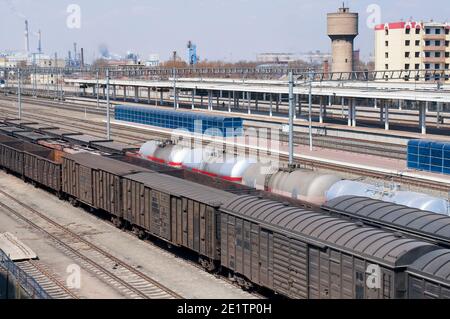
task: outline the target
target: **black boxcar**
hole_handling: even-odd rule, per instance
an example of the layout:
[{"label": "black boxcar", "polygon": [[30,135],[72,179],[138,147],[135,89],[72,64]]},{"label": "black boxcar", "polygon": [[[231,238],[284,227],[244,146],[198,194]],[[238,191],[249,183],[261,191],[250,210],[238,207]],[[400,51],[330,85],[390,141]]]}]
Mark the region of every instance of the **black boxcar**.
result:
[{"label": "black boxcar", "polygon": [[431,241],[446,248],[450,248],[450,216],[443,215],[406,206],[360,196],[342,196],[329,201],[321,207],[331,213],[340,217],[346,217],[353,220],[361,221],[369,225],[392,230],[404,233],[410,236],[414,236]]},{"label": "black boxcar", "polygon": [[[440,247],[419,240],[402,238],[393,233],[367,227],[320,213],[314,212],[251,196],[242,196],[222,206],[221,235],[221,266],[228,268],[238,281],[244,285],[256,284],[292,298],[347,298],[351,299],[372,298],[386,299],[407,297],[406,268],[419,257]],[[366,284],[374,278],[374,286]]]},{"label": "black boxcar", "polygon": [[23,153],[16,148],[20,147],[23,143],[23,142],[15,138],[8,136],[4,135],[0,135],[0,164],[3,168],[8,170],[21,176],[23,175]]},{"label": "black boxcar", "polygon": [[122,217],[121,192],[121,176],[148,170],[132,165],[127,164],[105,157],[86,152],[75,154],[66,154],[63,158],[62,178],[63,182],[63,192],[71,196],[72,200],[79,201],[93,208],[103,210],[115,216],[113,220],[116,224],[118,218]]},{"label": "black boxcar", "polygon": [[433,251],[421,257],[412,265],[408,268],[408,291],[410,299],[450,299],[450,250],[446,249]]},{"label": "black boxcar", "polygon": [[8,136],[0,135],[0,165],[5,168],[35,183],[40,184],[48,188],[57,192],[61,192],[61,169],[60,152],[46,148],[42,146],[30,143],[14,138]]},{"label": "black boxcar", "polygon": [[139,173],[124,177],[123,188],[124,219],[134,227],[160,238],[175,245],[187,248],[201,255],[200,261],[205,268],[212,270],[220,257],[220,218],[218,207],[225,202],[237,196],[230,193],[215,189],[171,176],[160,174]]}]

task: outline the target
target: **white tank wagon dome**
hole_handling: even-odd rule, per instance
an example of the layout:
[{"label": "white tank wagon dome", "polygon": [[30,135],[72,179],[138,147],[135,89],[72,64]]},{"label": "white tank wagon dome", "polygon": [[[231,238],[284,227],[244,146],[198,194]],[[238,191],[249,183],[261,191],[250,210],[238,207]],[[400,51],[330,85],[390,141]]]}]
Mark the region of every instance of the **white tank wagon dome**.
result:
[{"label": "white tank wagon dome", "polygon": [[383,197],[384,200],[398,204],[426,211],[430,211],[439,214],[446,215],[450,215],[449,207],[450,203],[446,200],[441,198],[434,197],[424,194],[413,192],[402,191],[398,191],[389,197]]},{"label": "white tank wagon dome", "polygon": [[326,193],[326,200],[328,201],[338,197],[349,195],[358,196],[368,197],[372,198],[378,193],[376,185],[373,185],[356,181],[346,180],[341,180],[332,185]]},{"label": "white tank wagon dome", "polygon": [[156,141],[148,141],[142,145],[139,151],[139,153],[141,157],[146,159],[150,159],[154,158],[155,153],[158,148],[160,144],[160,142]]}]

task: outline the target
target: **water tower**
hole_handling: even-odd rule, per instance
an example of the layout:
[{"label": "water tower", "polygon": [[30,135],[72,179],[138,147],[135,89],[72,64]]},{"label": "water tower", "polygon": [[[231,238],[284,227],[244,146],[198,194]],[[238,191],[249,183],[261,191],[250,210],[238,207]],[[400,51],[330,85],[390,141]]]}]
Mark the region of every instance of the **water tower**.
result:
[{"label": "water tower", "polygon": [[355,38],[358,34],[358,13],[353,13],[344,5],[335,13],[329,13],[327,17],[328,25],[328,35],[332,41],[332,72],[353,72],[353,55],[354,47],[353,43]]}]

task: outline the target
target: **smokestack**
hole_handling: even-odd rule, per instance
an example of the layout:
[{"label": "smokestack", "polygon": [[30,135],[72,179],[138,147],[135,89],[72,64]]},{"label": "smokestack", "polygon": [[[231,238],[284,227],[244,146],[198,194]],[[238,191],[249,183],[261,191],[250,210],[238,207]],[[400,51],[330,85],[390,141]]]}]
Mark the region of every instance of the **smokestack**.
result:
[{"label": "smokestack", "polygon": [[80,67],[83,68],[84,66],[84,48],[81,48],[81,58]]},{"label": "smokestack", "polygon": [[41,30],[39,30],[38,33],[38,53],[41,54],[42,54],[42,37]]},{"label": "smokestack", "polygon": [[77,59],[77,44],[75,41],[74,46],[74,60],[76,63]]},{"label": "smokestack", "polygon": [[27,55],[28,55],[30,51],[29,44],[29,31],[28,22],[29,21],[25,20],[25,51]]}]

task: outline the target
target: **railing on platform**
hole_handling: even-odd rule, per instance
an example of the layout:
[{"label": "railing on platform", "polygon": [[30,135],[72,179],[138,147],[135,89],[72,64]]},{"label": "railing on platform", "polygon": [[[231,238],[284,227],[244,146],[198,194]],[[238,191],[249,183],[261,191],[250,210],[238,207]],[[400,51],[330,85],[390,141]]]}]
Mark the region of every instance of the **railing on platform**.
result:
[{"label": "railing on platform", "polygon": [[36,280],[25,272],[19,267],[0,249],[0,268],[6,271],[7,277],[12,276],[16,281],[26,292],[32,299],[51,299],[50,295],[36,282]]},{"label": "railing on platform", "polygon": [[[65,78],[69,78],[73,77],[78,78],[95,79],[98,71],[101,79],[105,78],[106,69],[108,69],[112,79],[137,79],[146,80],[155,79],[166,80],[173,77],[182,78],[213,78],[250,79],[287,80],[287,74],[292,71],[297,80],[308,79],[312,71],[315,81],[321,82],[326,81],[335,81],[339,82],[352,81],[382,81],[401,80],[407,82],[412,82],[424,80],[430,82],[446,82],[450,81],[450,70],[437,70],[431,69],[409,70],[367,70],[348,72],[324,72],[320,69],[307,70],[303,68],[275,67],[232,67],[198,68],[194,67],[184,68],[167,68],[136,66],[115,66],[98,68],[90,67],[81,68],[67,67],[58,68],[56,67],[38,67],[31,66],[20,68],[20,73],[24,76],[31,76],[37,74],[48,74],[59,75]],[[13,79],[17,74],[17,68],[0,67],[0,77],[4,78],[8,77]]]}]

